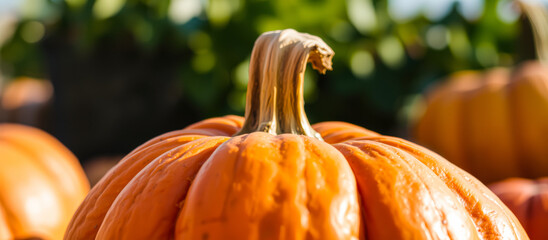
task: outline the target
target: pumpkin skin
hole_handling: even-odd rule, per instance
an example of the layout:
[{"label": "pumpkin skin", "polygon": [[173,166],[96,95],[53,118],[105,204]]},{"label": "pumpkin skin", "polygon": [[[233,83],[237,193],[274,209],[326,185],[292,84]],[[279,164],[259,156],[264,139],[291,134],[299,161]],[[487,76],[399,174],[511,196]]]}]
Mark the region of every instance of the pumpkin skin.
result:
[{"label": "pumpkin skin", "polygon": [[320,72],[330,69],[333,52],[320,38],[289,30],[264,33],[255,44],[251,61],[246,110],[246,117],[228,116],[204,120],[186,128],[156,137],[130,153],[93,188],[75,214],[64,239],[504,239],[529,239],[515,217],[498,198],[476,179],[431,151],[401,139],[381,135],[349,123],[337,122],[324,122],[310,126],[304,114],[302,87],[305,65],[308,60]]},{"label": "pumpkin skin", "polygon": [[513,72],[504,68],[495,68],[484,73],[478,72],[461,72],[454,75],[447,81],[429,91],[426,95],[425,112],[415,125],[414,137],[417,142],[432,149],[486,183],[492,182],[515,176],[535,178],[548,175],[548,149],[544,145],[548,140],[548,117],[548,67],[534,61],[525,63]]},{"label": "pumpkin skin", "polygon": [[0,124],[0,185],[0,239],[22,239],[29,238],[52,239],[62,239],[66,228],[73,214],[89,190],[89,183],[76,157],[58,141],[47,133],[34,128],[16,124]]},{"label": "pumpkin skin", "polygon": [[548,239],[548,231],[545,230],[548,225],[548,195],[548,177],[544,177],[536,180],[517,178],[512,178],[489,185],[489,187],[508,207],[516,216],[528,234],[531,239],[536,240]]}]

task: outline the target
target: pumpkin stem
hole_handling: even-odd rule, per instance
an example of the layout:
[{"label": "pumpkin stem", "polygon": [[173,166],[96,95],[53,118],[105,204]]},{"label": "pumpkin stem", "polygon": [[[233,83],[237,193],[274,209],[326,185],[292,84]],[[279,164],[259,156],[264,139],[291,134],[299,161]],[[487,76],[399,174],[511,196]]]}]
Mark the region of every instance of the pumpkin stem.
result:
[{"label": "pumpkin stem", "polygon": [[292,29],[265,32],[256,41],[252,53],[249,70],[249,80],[246,99],[245,121],[241,130],[237,135],[259,131],[276,135],[286,133],[305,135],[321,139],[320,135],[311,128],[304,110],[303,85],[305,71],[307,62],[311,62],[313,68],[325,75],[326,70],[331,70],[333,51],[329,46],[318,37],[296,31]]},{"label": "pumpkin stem", "polygon": [[528,18],[532,28],[535,44],[536,51],[538,60],[544,64],[548,64],[548,10],[541,1],[531,1],[519,0],[517,2],[522,11]]}]

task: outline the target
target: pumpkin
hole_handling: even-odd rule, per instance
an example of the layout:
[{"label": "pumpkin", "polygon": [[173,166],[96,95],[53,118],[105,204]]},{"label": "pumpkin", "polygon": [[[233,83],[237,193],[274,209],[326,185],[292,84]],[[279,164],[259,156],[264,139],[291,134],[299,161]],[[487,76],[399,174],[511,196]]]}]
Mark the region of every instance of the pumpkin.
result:
[{"label": "pumpkin", "polygon": [[548,232],[546,228],[548,224],[548,177],[544,177],[536,180],[517,178],[512,178],[489,185],[490,189],[503,201],[516,216],[532,240],[539,240],[548,239]]},{"label": "pumpkin", "polygon": [[548,119],[548,68],[537,62],[527,62],[512,73],[508,69],[498,68],[484,72],[462,72],[455,75],[448,81],[432,89],[426,96],[426,110],[416,124],[415,135],[416,141],[438,152],[443,156],[485,182],[492,182],[513,176],[536,177],[548,175],[548,150],[544,143],[548,142]]},{"label": "pumpkin", "polygon": [[349,123],[339,122],[323,122],[310,126],[304,111],[303,92],[303,80],[306,63],[311,62],[313,68],[323,73],[331,67],[331,59],[334,53],[320,38],[289,29],[264,33],[255,43],[251,58],[245,118],[230,116],[207,119],[182,129],[164,134],[145,143],[127,155],[96,184],[75,214],[64,239],[420,239],[528,239],[516,217],[478,180],[429,150],[399,138],[384,136]]},{"label": "pumpkin", "polygon": [[[497,181],[510,177],[522,177],[535,178],[548,175],[548,149],[545,145],[548,140],[548,93],[548,66],[540,61],[528,61],[513,69],[498,67],[485,72],[473,71],[464,71],[453,74],[448,80],[430,89],[425,95],[424,113],[416,122],[413,130],[414,140],[423,145],[434,150],[486,183]],[[526,12],[536,11],[523,2],[522,7]],[[548,37],[537,45],[542,46],[548,43]]]},{"label": "pumpkin", "polygon": [[89,184],[79,163],[75,156],[57,140],[47,133],[35,128],[16,124],[0,124],[0,239],[24,239],[28,238],[51,239],[62,239],[71,217],[89,190]]}]

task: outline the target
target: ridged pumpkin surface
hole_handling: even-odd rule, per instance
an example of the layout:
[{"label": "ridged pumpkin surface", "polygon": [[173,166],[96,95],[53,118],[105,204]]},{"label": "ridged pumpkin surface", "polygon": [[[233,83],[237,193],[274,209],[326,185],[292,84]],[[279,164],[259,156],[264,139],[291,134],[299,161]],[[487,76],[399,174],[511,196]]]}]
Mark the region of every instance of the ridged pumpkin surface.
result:
[{"label": "ridged pumpkin surface", "polygon": [[397,138],[383,136],[351,124],[339,122],[325,122],[310,126],[304,114],[302,98],[302,82],[306,61],[312,62],[313,67],[321,72],[331,68],[332,50],[319,38],[289,30],[264,33],[256,42],[251,61],[246,112],[246,118],[231,116],[204,120],[181,130],[165,134],[147,142],[128,155],[94,187],[75,215],[68,229],[65,239],[359,239],[528,239],[517,219],[487,188],[474,178],[437,155],[419,146]]},{"label": "ridged pumpkin surface", "polygon": [[548,223],[548,177],[544,177],[536,180],[517,178],[506,179],[506,180],[489,185],[489,187],[509,208],[514,213],[521,223],[532,240],[541,240],[548,239],[548,233],[547,229]]},{"label": "ridged pumpkin surface", "polygon": [[427,97],[425,114],[419,119],[415,128],[415,138],[417,142],[432,149],[485,182],[491,182],[514,176],[529,177],[535,178],[548,175],[548,149],[545,145],[548,139],[548,68],[537,62],[528,62],[512,74],[508,69],[496,68],[485,73],[473,72],[463,72],[455,75],[447,82],[430,91]]},{"label": "ridged pumpkin surface", "polygon": [[0,239],[21,239],[30,238],[53,239],[62,239],[66,228],[73,214],[89,190],[89,184],[79,163],[75,156],[59,142],[48,134],[40,130],[25,126],[13,124],[0,124]]}]

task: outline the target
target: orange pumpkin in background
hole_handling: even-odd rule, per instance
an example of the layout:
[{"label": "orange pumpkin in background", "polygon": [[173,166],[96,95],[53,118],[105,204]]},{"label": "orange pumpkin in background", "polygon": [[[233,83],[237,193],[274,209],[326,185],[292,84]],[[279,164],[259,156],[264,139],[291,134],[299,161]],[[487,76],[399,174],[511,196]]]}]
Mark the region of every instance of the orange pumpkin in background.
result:
[{"label": "orange pumpkin in background", "polygon": [[381,135],[351,124],[342,122],[324,122],[310,126],[304,112],[303,92],[303,80],[306,63],[311,62],[314,69],[323,73],[331,67],[332,50],[320,38],[290,30],[266,32],[256,41],[251,60],[245,119],[237,116],[228,116],[208,119],[152,139],[131,152],[94,187],[74,215],[64,239],[333,239],[529,239],[517,219],[490,190],[470,175],[429,150],[401,139]]},{"label": "orange pumpkin in background", "polygon": [[[420,144],[432,149],[486,183],[497,181],[510,177],[521,177],[536,178],[548,175],[548,115],[548,67],[544,59],[548,60],[548,28],[541,28],[535,31],[539,61],[526,62],[514,69],[496,68],[485,72],[465,71],[454,74],[448,80],[433,88],[426,94],[425,109],[424,113],[417,121],[414,127],[414,139]],[[534,26],[546,26],[548,19],[547,11],[542,7],[521,3],[522,8],[528,15]]]},{"label": "orange pumpkin in background", "polygon": [[426,109],[415,128],[415,138],[417,142],[431,148],[484,182],[492,182],[513,176],[538,177],[548,175],[548,149],[545,145],[548,141],[548,114],[548,68],[537,62],[527,62],[513,72],[507,69],[499,68],[490,70],[485,73],[477,72],[462,72],[455,75],[448,81],[430,91],[426,97]]},{"label": "orange pumpkin in background", "polygon": [[48,134],[38,129],[16,124],[0,124],[0,239],[24,239],[28,238],[51,239],[61,239],[72,216],[81,202],[89,191],[89,183],[76,157],[56,139]]},{"label": "orange pumpkin in background", "polygon": [[532,240],[543,240],[548,239],[548,177],[544,177],[536,180],[517,178],[506,179],[506,180],[489,185],[490,189],[512,210],[521,223]]}]

